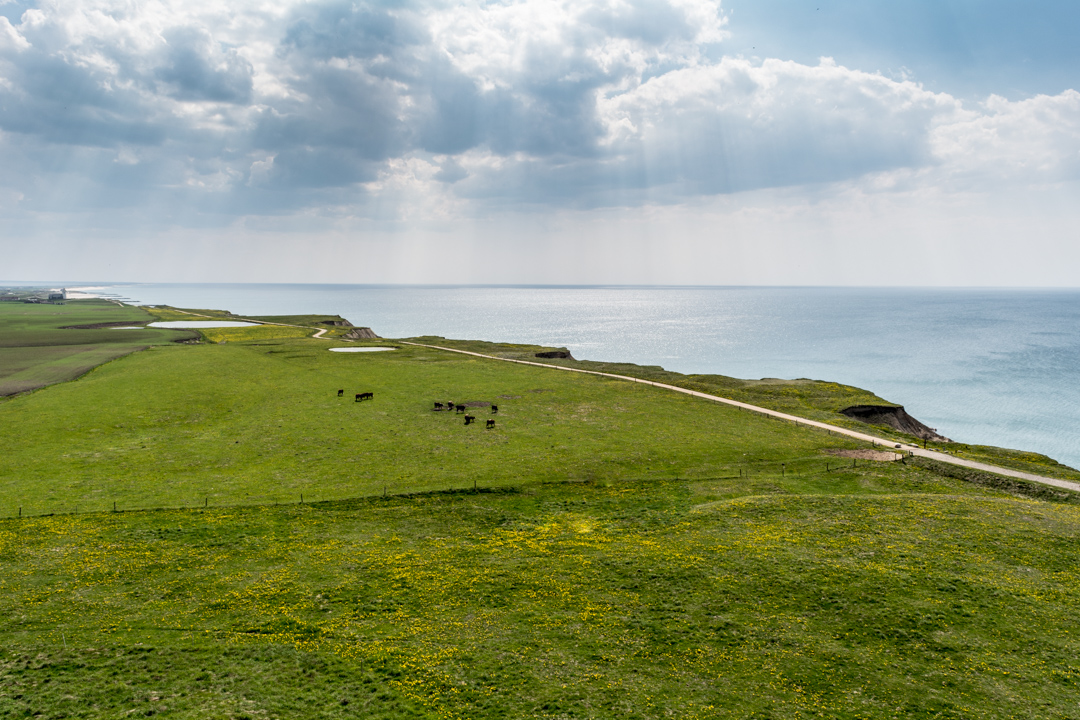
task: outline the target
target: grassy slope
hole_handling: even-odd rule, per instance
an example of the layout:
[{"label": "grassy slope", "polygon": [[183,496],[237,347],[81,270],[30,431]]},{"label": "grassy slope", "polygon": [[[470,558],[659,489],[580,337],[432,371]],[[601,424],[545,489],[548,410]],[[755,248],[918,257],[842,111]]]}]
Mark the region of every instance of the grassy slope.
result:
[{"label": "grassy slope", "polygon": [[61,305],[9,303],[0,303],[0,395],[9,395],[72,379],[103,363],[151,345],[192,337],[191,333],[150,328],[138,330],[83,329],[62,329],[66,326],[116,322],[142,323],[152,319],[144,310],[129,306],[120,306],[103,300],[73,300]]},{"label": "grassy slope", "polygon": [[[0,716],[99,717],[393,717],[916,717],[1079,718],[1075,700],[1080,671],[1074,616],[1080,593],[1080,507],[1022,499],[910,465],[871,462],[823,473],[821,449],[846,444],[828,435],[629,383],[416,350],[354,355],[328,354],[326,341],[288,340],[159,347],[99,368],[78,381],[0,402],[2,503],[33,499],[32,511],[59,509],[78,496],[91,506],[150,504],[212,492],[216,503],[294,499],[301,488],[317,497],[375,497],[313,504],[87,514],[0,520]],[[431,399],[498,400],[498,431],[462,427],[459,417],[429,411]],[[398,491],[471,486],[472,480],[507,490],[379,497],[383,483]],[[376,391],[375,402],[338,401],[336,388]]]},{"label": "grassy slope", "polygon": [[[0,633],[0,714],[107,718],[154,711],[170,717],[630,717],[901,717],[1076,718],[1076,687],[1080,677],[1074,609],[1080,594],[1079,508],[975,494],[807,495],[772,494],[716,499],[739,489],[736,481],[529,485],[512,494],[450,494],[286,507],[38,518],[0,523]],[[869,471],[848,481],[893,482]]]},{"label": "grassy slope", "polygon": [[[281,340],[242,344],[156,347],[46,393],[8,400],[0,414],[0,433],[12,442],[0,462],[0,513],[35,513],[120,507],[149,507],[203,503],[291,502],[304,492],[310,500],[355,497],[384,491],[398,492],[569,479],[604,481],[625,478],[704,478],[749,473],[779,477],[784,462],[788,473],[823,473],[829,460],[819,452],[824,447],[854,447],[854,442],[658,389],[593,377],[468,358],[420,348],[368,354],[329,353],[324,340]],[[487,401],[500,405],[496,430],[464,426],[460,415],[432,411],[434,400]],[[356,404],[353,394],[373,390],[376,400]]]},{"label": "grassy slope", "polygon": [[[504,357],[630,376],[679,386],[855,430],[866,431],[867,425],[842,415],[839,411],[854,404],[897,405],[865,390],[832,382],[804,379],[785,380],[775,379],[747,380],[718,375],[687,375],[665,370],[658,366],[641,366],[633,364],[535,358],[535,352],[552,349],[539,346],[453,340],[437,337],[420,337],[413,341]],[[927,447],[956,454],[967,459],[1074,481],[1080,481],[1080,472],[1044,455],[1027,451],[960,443],[927,443]],[[916,438],[884,426],[875,425],[872,430],[880,436],[903,442],[923,444]]]}]

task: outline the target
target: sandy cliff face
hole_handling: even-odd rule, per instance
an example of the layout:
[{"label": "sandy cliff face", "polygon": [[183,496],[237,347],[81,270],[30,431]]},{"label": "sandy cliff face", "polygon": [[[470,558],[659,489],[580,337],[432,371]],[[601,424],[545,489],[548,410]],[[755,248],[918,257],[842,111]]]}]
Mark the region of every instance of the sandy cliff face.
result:
[{"label": "sandy cliff face", "polygon": [[849,417],[869,424],[882,425],[913,435],[922,439],[943,442],[949,442],[950,440],[906,413],[904,406],[856,405],[844,409],[839,412]]},{"label": "sandy cliff face", "polygon": [[380,339],[380,337],[367,327],[356,327],[346,333],[342,336],[345,339]]}]

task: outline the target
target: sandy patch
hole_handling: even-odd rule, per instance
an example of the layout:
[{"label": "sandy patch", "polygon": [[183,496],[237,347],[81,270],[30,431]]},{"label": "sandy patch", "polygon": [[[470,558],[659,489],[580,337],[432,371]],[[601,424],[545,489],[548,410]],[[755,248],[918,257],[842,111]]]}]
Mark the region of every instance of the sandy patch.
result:
[{"label": "sandy patch", "polygon": [[840,457],[877,461],[894,461],[902,456],[901,454],[889,451],[882,451],[866,449],[854,450],[830,449],[825,451],[827,454]]},{"label": "sandy patch", "polygon": [[390,351],[397,349],[396,348],[390,347],[338,347],[336,348],[329,348],[329,351],[333,352],[354,353]]}]

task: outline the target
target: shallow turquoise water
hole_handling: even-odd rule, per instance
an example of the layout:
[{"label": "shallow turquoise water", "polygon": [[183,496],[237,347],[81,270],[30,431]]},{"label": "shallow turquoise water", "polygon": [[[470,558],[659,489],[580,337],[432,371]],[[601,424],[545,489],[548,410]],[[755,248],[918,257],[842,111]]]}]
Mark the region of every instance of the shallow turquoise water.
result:
[{"label": "shallow turquoise water", "polygon": [[241,314],[337,313],[388,338],[425,335],[566,346],[577,358],[654,364],[680,372],[710,372],[742,377],[815,378],[857,385],[905,406],[910,413],[952,439],[1041,451],[1073,466],[1080,466],[1080,290],[889,289],[837,288],[473,287],[322,285],[111,285],[100,290],[146,303],[224,309]]}]

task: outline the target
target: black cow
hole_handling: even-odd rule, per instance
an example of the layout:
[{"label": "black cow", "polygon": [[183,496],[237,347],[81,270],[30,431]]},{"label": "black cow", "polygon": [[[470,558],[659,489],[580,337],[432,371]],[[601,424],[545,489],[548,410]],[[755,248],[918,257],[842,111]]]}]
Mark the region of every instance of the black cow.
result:
[{"label": "black cow", "polygon": [[488,419],[486,422],[486,429],[490,429],[495,427],[495,420],[493,419]]},{"label": "black cow", "polygon": [[354,401],[357,402],[361,401],[363,393],[356,393]]},{"label": "black cow", "polygon": [[342,397],[344,393],[344,389],[339,389],[337,395],[338,397]]},{"label": "black cow", "polygon": [[443,403],[439,402],[434,402],[434,410],[441,411],[444,407]]},{"label": "black cow", "polygon": [[373,392],[365,392],[356,394],[355,399],[356,403],[362,401],[369,399],[373,399]]},{"label": "black cow", "polygon": [[466,415],[464,419],[465,420],[465,424],[466,426],[470,424],[475,421],[475,417],[470,415]]},{"label": "black cow", "polygon": [[464,413],[466,410],[466,406],[463,404],[459,404],[455,406],[455,408],[457,413]]},{"label": "black cow", "polygon": [[497,414],[498,412],[498,406],[493,404],[492,406],[491,404],[491,410],[492,414]]}]

